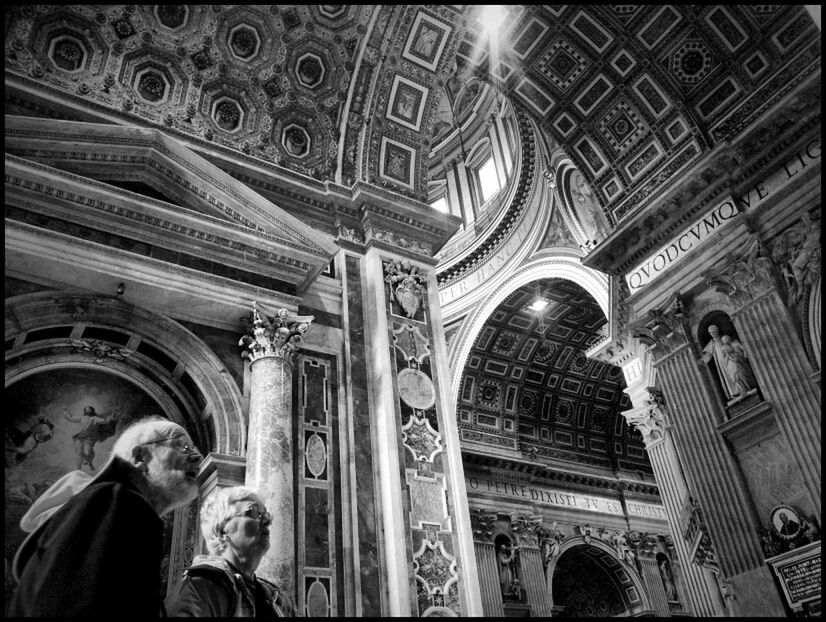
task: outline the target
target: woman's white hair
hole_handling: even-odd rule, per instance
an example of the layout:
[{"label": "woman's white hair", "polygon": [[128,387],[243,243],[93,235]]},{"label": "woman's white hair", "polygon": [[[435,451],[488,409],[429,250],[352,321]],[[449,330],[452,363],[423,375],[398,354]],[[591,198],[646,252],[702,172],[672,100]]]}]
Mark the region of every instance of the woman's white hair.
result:
[{"label": "woman's white hair", "polygon": [[225,525],[235,514],[234,504],[244,501],[251,501],[265,507],[264,499],[256,490],[243,486],[218,489],[204,501],[200,510],[201,530],[208,550],[211,555],[221,555],[227,546],[223,539]]}]

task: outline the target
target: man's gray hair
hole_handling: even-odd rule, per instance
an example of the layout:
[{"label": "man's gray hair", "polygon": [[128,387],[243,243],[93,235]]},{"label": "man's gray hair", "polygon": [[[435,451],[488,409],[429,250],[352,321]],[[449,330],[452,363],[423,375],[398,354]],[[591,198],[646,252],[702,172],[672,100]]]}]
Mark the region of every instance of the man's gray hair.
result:
[{"label": "man's gray hair", "polygon": [[159,415],[150,415],[131,424],[122,432],[113,445],[111,455],[119,457],[128,462],[132,462],[132,450],[143,443],[158,440],[181,428],[181,426]]},{"label": "man's gray hair", "polygon": [[244,486],[217,489],[203,502],[200,513],[201,529],[208,550],[211,555],[221,555],[227,546],[223,539],[225,525],[234,515],[234,504],[243,501],[251,501],[265,507],[264,499],[259,492],[254,489]]}]

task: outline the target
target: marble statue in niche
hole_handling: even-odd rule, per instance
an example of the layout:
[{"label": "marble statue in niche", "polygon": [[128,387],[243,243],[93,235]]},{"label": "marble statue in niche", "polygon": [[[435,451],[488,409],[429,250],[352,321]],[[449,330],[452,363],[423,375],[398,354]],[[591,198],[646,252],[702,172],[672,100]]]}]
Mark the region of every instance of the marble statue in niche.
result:
[{"label": "marble statue in niche", "polygon": [[496,554],[499,567],[499,576],[501,592],[503,596],[515,596],[518,601],[521,597],[521,585],[519,581],[517,566],[518,566],[518,546],[512,545],[510,539],[505,536],[501,536],[497,538]]},{"label": "marble statue in niche", "polygon": [[710,323],[707,330],[711,338],[703,349],[702,360],[707,364],[713,362],[728,402],[744,397],[749,392],[757,388],[756,380],[742,344],[737,338],[730,335],[721,335],[718,326]]},{"label": "marble statue in niche", "polygon": [[666,593],[667,599],[671,602],[678,601],[677,591],[676,591],[674,575],[669,561],[666,556],[662,554],[657,554],[657,564],[661,579]]}]

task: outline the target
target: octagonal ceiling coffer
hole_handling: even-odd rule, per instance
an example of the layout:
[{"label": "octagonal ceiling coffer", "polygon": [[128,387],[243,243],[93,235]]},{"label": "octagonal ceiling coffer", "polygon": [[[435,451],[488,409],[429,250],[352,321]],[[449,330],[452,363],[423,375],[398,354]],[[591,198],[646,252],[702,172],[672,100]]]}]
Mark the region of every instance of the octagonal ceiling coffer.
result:
[{"label": "octagonal ceiling coffer", "polygon": [[307,52],[297,59],[295,69],[295,73],[301,85],[311,89],[318,87],[323,81],[326,71],[322,58],[312,52]]},{"label": "octagonal ceiling coffer", "polygon": [[246,24],[238,24],[229,31],[228,38],[228,44],[230,51],[235,58],[244,61],[251,61],[258,53],[261,46],[261,39],[256,29],[250,25]]},{"label": "octagonal ceiling coffer", "polygon": [[244,116],[244,111],[242,106],[235,100],[226,96],[217,98],[212,107],[211,116],[216,125],[221,129],[231,133],[237,131],[242,127]]},{"label": "octagonal ceiling coffer", "polygon": [[57,68],[69,72],[75,72],[81,70],[85,65],[88,55],[87,47],[80,39],[73,36],[64,34],[56,37],[51,41],[48,52],[48,57]]}]

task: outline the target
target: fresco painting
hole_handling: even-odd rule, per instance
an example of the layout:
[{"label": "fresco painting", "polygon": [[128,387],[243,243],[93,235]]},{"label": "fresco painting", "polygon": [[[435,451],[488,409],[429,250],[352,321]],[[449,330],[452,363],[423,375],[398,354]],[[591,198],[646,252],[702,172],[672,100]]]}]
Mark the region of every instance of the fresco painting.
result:
[{"label": "fresco painting", "polygon": [[[132,421],[153,414],[164,414],[159,404],[137,385],[114,374],[87,368],[59,368],[30,375],[7,387],[5,393],[5,523],[6,601],[11,588],[10,566],[15,553],[26,535],[20,528],[19,521],[32,504],[50,485],[67,472],[78,468],[94,476],[106,462],[118,433]],[[166,517],[165,549],[171,545],[172,515]]]}]

